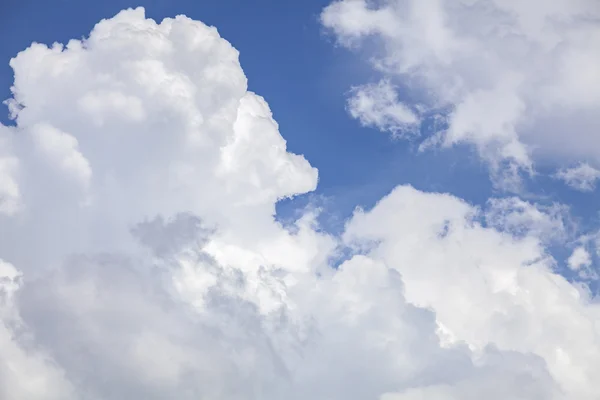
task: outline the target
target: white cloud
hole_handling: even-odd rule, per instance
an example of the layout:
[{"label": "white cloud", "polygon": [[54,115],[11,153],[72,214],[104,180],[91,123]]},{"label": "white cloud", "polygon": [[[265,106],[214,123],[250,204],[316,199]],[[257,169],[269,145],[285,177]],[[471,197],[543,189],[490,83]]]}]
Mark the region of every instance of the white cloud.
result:
[{"label": "white cloud", "polygon": [[72,175],[74,179],[78,180],[82,186],[87,187],[90,183],[92,176],[92,172],[88,160],[79,152],[77,139],[70,135],[56,129],[51,126],[41,125],[37,125],[31,128],[32,137],[34,141],[34,146],[43,156],[48,158],[51,165],[53,164],[62,170],[62,172],[68,175]]},{"label": "white cloud", "polygon": [[[318,173],[303,157],[289,153],[265,101],[249,91],[235,50],[211,28],[183,17],[155,23],[140,9],[126,11],[97,25],[85,42],[71,41],[66,47],[33,45],[11,61],[15,74],[13,110],[17,127],[2,129],[2,159],[14,159],[18,170],[2,170],[2,191],[13,181],[21,212],[2,216],[0,231],[0,339],[0,399],[235,399],[450,399],[503,398],[591,400],[600,397],[595,377],[600,359],[597,304],[550,269],[553,264],[544,247],[546,231],[562,228],[562,211],[514,200],[492,202],[487,215],[457,198],[399,187],[369,212],[356,212],[341,239],[320,232],[312,213],[305,214],[290,231],[273,219],[276,201],[315,189]],[[335,268],[331,265],[341,246],[354,245],[362,251]],[[485,228],[477,221],[490,218]]]},{"label": "white cloud", "polygon": [[568,259],[567,263],[569,267],[573,270],[578,270],[583,267],[589,267],[592,263],[590,254],[588,252],[584,247],[577,247]]},{"label": "white cloud", "polygon": [[14,302],[15,293],[19,290],[21,276],[17,270],[10,264],[0,260],[0,352],[3,356],[0,360],[0,399],[23,399],[27,400],[46,399],[70,399],[72,394],[72,387],[66,380],[60,368],[54,365],[51,359],[42,351],[31,351],[33,347],[30,338],[23,334],[24,326]]},{"label": "white cloud", "polygon": [[577,166],[570,168],[564,168],[558,171],[555,178],[562,180],[569,186],[574,189],[584,192],[593,191],[596,186],[596,182],[600,177],[600,172],[586,163],[582,163]]},{"label": "white cloud", "polygon": [[9,215],[15,214],[20,209],[20,198],[21,194],[17,182],[16,183],[19,160],[11,154],[12,150],[4,137],[9,137],[13,135],[10,129],[0,125],[0,214]]},{"label": "white cloud", "polygon": [[[358,212],[347,228],[346,240],[357,245],[372,243],[367,256],[391,266],[401,274],[405,284],[407,300],[417,306],[431,308],[446,332],[446,337],[453,338],[457,343],[464,342],[475,352],[493,344],[502,350],[536,354],[543,359],[552,377],[560,386],[568,399],[590,399],[599,397],[595,368],[600,359],[597,322],[600,315],[600,308],[596,301],[590,301],[587,293],[576,288],[552,270],[554,263],[539,239],[533,234],[516,237],[510,233],[482,227],[478,210],[449,195],[426,194],[407,187],[400,187],[385,198],[370,212]],[[463,398],[453,392],[448,398]],[[504,394],[498,398],[518,397]],[[532,394],[522,398],[539,398]]]},{"label": "white cloud", "polygon": [[364,0],[337,0],[326,7],[321,16],[323,24],[331,30],[343,45],[355,48],[375,42],[378,49],[372,61],[375,69],[390,81],[400,81],[412,90],[413,94],[425,99],[431,110],[449,107],[448,129],[440,133],[439,141],[446,146],[465,142],[475,145],[496,171],[506,162],[523,171],[531,171],[533,157],[551,157],[557,160],[598,159],[598,136],[600,117],[596,111],[600,105],[599,91],[591,89],[600,87],[600,23],[600,11],[595,0],[510,1],[478,0],[447,2],[436,0],[386,0],[375,2]]},{"label": "white cloud", "polygon": [[527,202],[516,197],[509,197],[511,198],[490,199],[485,214],[485,220],[488,225],[502,231],[508,232],[515,236],[531,235],[547,241],[560,241],[568,238],[570,233],[575,229],[574,224],[570,221],[568,208],[560,204],[552,204],[548,206],[544,206]]},{"label": "white cloud", "polygon": [[592,259],[590,254],[584,246],[580,246],[575,248],[567,260],[567,266],[573,271],[575,271],[579,279],[586,281],[586,280],[593,281],[597,281],[599,276],[597,271],[593,268],[593,264]]},{"label": "white cloud", "polygon": [[419,126],[419,117],[407,106],[399,102],[396,90],[388,81],[383,81],[376,84],[364,85],[354,89],[351,97],[348,102],[348,108],[351,115],[356,118],[365,126],[371,126],[383,131],[389,131],[395,136],[400,137],[418,133],[415,129]]}]

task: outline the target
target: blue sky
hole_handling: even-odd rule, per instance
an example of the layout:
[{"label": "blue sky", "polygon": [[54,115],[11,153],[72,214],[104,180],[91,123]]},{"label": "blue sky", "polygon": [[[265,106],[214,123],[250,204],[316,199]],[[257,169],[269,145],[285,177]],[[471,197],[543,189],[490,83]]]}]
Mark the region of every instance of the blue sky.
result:
[{"label": "blue sky", "polygon": [[[364,127],[350,117],[346,109],[346,98],[351,87],[367,82],[375,82],[380,78],[357,53],[337,45],[333,36],[320,25],[319,15],[329,1],[284,2],[272,0],[249,2],[235,0],[213,1],[122,1],[86,2],[61,0],[53,2],[28,1],[9,3],[7,11],[2,14],[1,34],[12,39],[0,42],[0,88],[3,98],[9,98],[13,76],[8,61],[34,41],[49,44],[86,36],[98,20],[114,16],[119,10],[144,5],[148,17],[158,21],[181,13],[215,27],[240,53],[240,60],[251,90],[264,97],[269,104],[291,151],[304,155],[319,171],[320,182],[316,192],[279,202],[277,216],[283,220],[293,218],[308,202],[326,209],[322,222],[326,229],[338,232],[356,206],[369,208],[396,185],[408,183],[421,190],[450,193],[482,207],[490,197],[508,195],[493,188],[486,165],[478,157],[472,147],[459,145],[449,149],[418,152],[415,144],[401,140],[391,140],[388,135],[369,127]],[[581,193],[548,176],[554,165],[538,164],[538,174],[531,179],[526,179],[524,196],[544,203],[559,202],[571,206],[572,213],[584,230],[594,229],[599,222],[596,206],[600,200],[599,193]],[[556,248],[556,256],[562,258],[570,251]],[[11,124],[6,111],[0,117],[2,123]]]},{"label": "blue sky", "polygon": [[[111,17],[122,9],[141,5],[145,7],[147,16],[159,21],[166,17],[182,14],[217,27],[220,33],[240,51],[240,60],[249,82],[249,88],[265,98],[269,104],[291,151],[302,154],[320,171],[320,182],[316,193],[278,204],[280,218],[286,219],[310,201],[328,209],[327,216],[323,223],[336,231],[357,205],[368,208],[398,184],[408,183],[422,190],[452,193],[474,204],[483,205],[490,196],[504,194],[493,189],[486,166],[469,146],[457,146],[449,150],[417,151],[415,145],[401,140],[390,140],[389,136],[374,129],[362,127],[347,114],[345,100],[351,87],[366,82],[375,81],[379,78],[356,53],[336,45],[334,38],[319,23],[319,14],[329,1],[284,2],[273,0],[250,2],[232,0],[216,1],[120,1],[87,2],[60,0],[52,2],[26,1],[8,3],[8,10],[2,13],[1,35],[12,39],[0,42],[0,88],[3,98],[9,98],[13,76],[8,61],[34,41],[49,44],[86,36],[98,20]],[[546,176],[553,171],[541,164],[541,174],[525,183],[527,194],[544,202],[559,201],[572,206],[573,213],[588,227],[597,221],[596,205],[600,199],[597,193],[580,193],[569,189],[562,183]],[[7,112],[2,112],[0,121],[8,125]]]},{"label": "blue sky", "polygon": [[[302,154],[321,172],[317,194],[327,196],[329,206],[344,219],[358,205],[369,207],[398,184],[409,183],[423,190],[448,191],[477,203],[484,202],[492,192],[485,167],[469,149],[419,154],[404,141],[390,142],[389,137],[369,128],[363,128],[349,117],[345,109],[345,98],[350,87],[372,78],[366,64],[360,62],[351,52],[335,46],[334,39],[324,31],[319,22],[319,14],[328,1],[283,2],[274,0],[250,2],[232,0],[218,1],[151,1],[137,2],[123,1],[85,2],[62,0],[53,2],[14,2],[2,17],[1,34],[13,38],[0,43],[0,56],[3,61],[0,71],[0,85],[3,98],[9,98],[12,73],[7,61],[35,41],[50,44],[56,41],[66,43],[70,38],[86,36],[97,21],[112,16],[124,8],[144,5],[147,16],[159,21],[166,17],[183,14],[217,27],[220,33],[240,51],[240,60],[249,82],[249,88],[265,98],[269,104],[291,151]],[[306,196],[293,202],[293,207],[286,207],[286,201],[279,205],[283,213],[309,200]],[[4,111],[1,122],[9,123]]]}]

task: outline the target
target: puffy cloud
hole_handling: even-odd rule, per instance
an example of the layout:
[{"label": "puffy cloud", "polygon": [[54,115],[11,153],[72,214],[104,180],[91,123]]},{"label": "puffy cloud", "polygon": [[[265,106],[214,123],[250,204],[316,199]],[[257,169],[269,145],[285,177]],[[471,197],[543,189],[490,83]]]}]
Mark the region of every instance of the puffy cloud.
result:
[{"label": "puffy cloud", "polygon": [[567,266],[573,271],[575,271],[579,279],[584,280],[589,280],[598,281],[598,275],[597,271],[593,268],[593,264],[591,255],[586,248],[582,245],[575,248],[567,260]]},{"label": "puffy cloud", "polygon": [[50,165],[61,169],[63,174],[72,176],[73,179],[78,180],[82,186],[87,187],[90,183],[92,172],[88,160],[79,152],[77,139],[50,126],[41,125],[37,125],[31,128],[31,133],[35,150],[40,152],[42,156],[47,158]]},{"label": "puffy cloud", "polygon": [[570,168],[564,168],[558,171],[555,176],[559,179],[564,181],[567,185],[574,189],[584,192],[594,191],[596,185],[596,181],[600,178],[600,172],[586,163],[582,163],[577,166]]},{"label": "puffy cloud", "polygon": [[522,171],[531,171],[533,156],[575,160],[583,158],[598,160],[596,133],[600,128],[600,118],[596,111],[600,105],[598,90],[590,89],[600,87],[600,70],[596,67],[600,62],[600,11],[595,0],[514,1],[476,0],[449,2],[437,0],[387,0],[376,2],[364,0],[336,0],[323,10],[321,18],[343,45],[354,48],[375,42],[378,49],[372,59],[374,68],[388,80],[398,82],[412,90],[411,97],[423,99],[431,111],[451,109],[447,116],[447,128],[436,136],[434,141],[447,146],[464,142],[474,144],[500,177],[506,173],[506,163],[514,170],[508,174],[514,179]]},{"label": "puffy cloud", "polygon": [[[249,91],[235,51],[214,29],[181,16],[158,23],[145,18],[143,9],[128,10],[98,24],[87,39],[49,48],[35,43],[10,62],[15,70],[14,98],[10,103],[17,127],[2,129],[1,160],[11,159],[13,167],[0,170],[1,188],[18,207],[0,217],[0,320],[0,400],[164,398],[275,399],[478,399],[596,399],[600,394],[594,379],[600,355],[597,306],[579,289],[551,271],[553,261],[544,248],[545,231],[559,228],[562,212],[513,199],[491,203],[486,213],[450,195],[421,193],[409,187],[399,187],[368,212],[358,210],[340,239],[320,231],[314,212],[308,212],[287,229],[273,219],[276,201],[315,189],[318,174],[303,157],[288,152],[266,102]],[[350,257],[337,266],[341,251],[352,249]]]},{"label": "puffy cloud", "polygon": [[[276,229],[271,221],[275,200],[313,190],[317,182],[317,173],[303,157],[286,152],[286,146],[266,102],[247,89],[246,79],[239,64],[237,51],[212,28],[186,18],[166,19],[160,24],[145,18],[142,9],[128,11],[99,23],[85,41],[72,40],[65,46],[56,44],[50,48],[36,43],[10,61],[15,72],[14,97],[9,103],[17,124],[17,134],[3,133],[8,155],[2,156],[2,209],[14,213],[18,204],[21,210],[21,218],[5,220],[0,228],[4,238],[0,250],[25,272],[29,265],[50,264],[67,251],[106,250],[120,249],[130,242],[129,228],[143,219],[183,212],[202,215],[205,223],[253,241],[261,240],[263,235],[255,235],[256,224],[269,233]],[[40,246],[35,253],[25,254],[18,249],[28,241]]]},{"label": "puffy cloud", "polygon": [[465,342],[474,352],[492,344],[502,350],[536,354],[544,360],[549,372],[568,398],[592,399],[600,395],[596,384],[594,366],[600,361],[599,333],[597,323],[600,313],[597,302],[590,300],[587,290],[578,288],[553,271],[555,263],[536,234],[527,234],[521,237],[481,225],[480,211],[449,195],[421,193],[409,187],[399,187],[369,212],[359,211],[350,223],[345,235],[347,242],[364,250],[369,258],[384,262],[402,275],[407,300],[415,305],[433,310],[448,342]]},{"label": "puffy cloud", "polygon": [[583,267],[589,267],[591,264],[591,256],[584,247],[577,247],[570,256],[568,260],[568,265],[572,270],[577,270]]},{"label": "puffy cloud", "polygon": [[[278,304],[279,295],[260,279],[261,274],[269,275],[280,257],[286,257],[283,267],[301,270],[323,258],[320,253],[331,245],[315,233],[288,235],[273,219],[276,200],[315,189],[318,174],[303,157],[289,153],[266,102],[248,90],[236,50],[212,28],[181,16],[158,24],[144,17],[144,10],[136,8],[99,23],[86,40],[71,40],[66,46],[34,44],[11,61],[15,74],[12,99],[8,102],[17,127],[1,129],[0,186],[2,213],[0,255],[24,273],[24,284],[18,291],[15,314],[23,316],[23,329],[6,322],[7,347],[2,352],[19,374],[41,383],[30,398],[50,398],[55,388],[58,398],[68,398],[55,375],[63,372],[76,397],[95,398],[158,397],[196,398],[201,393],[214,397],[236,398],[247,390],[259,390],[260,379],[267,379],[267,367],[276,365],[267,339],[244,341],[244,319],[235,320],[235,313],[247,314],[248,323],[261,327],[260,311]],[[10,367],[0,380],[11,380],[0,399],[27,398],[28,382],[12,377]],[[232,315],[214,320],[186,315],[210,300],[208,290],[216,291],[213,308]],[[299,254],[297,242],[313,240],[323,242]],[[229,283],[230,296],[221,295],[213,286],[222,281]],[[239,368],[228,346],[240,341]],[[21,330],[31,337],[31,345],[15,337]],[[223,376],[212,388],[200,389],[222,372]],[[239,372],[263,377],[235,379]],[[46,368],[41,353],[50,355],[50,367]],[[208,248],[198,256],[193,247]],[[245,291],[237,280],[248,280]],[[240,324],[236,333],[226,327]],[[265,368],[253,369],[264,359]],[[217,353],[224,363],[217,368]],[[27,360],[25,353],[40,354]],[[210,231],[210,243],[203,237]]]},{"label": "puffy cloud", "polygon": [[395,136],[402,136],[414,134],[414,129],[418,126],[419,118],[409,107],[399,102],[396,90],[389,82],[384,81],[374,85],[367,85],[356,88],[348,103],[348,108],[351,115],[355,118],[359,119],[362,124],[366,126],[373,126],[383,131],[389,131]]}]

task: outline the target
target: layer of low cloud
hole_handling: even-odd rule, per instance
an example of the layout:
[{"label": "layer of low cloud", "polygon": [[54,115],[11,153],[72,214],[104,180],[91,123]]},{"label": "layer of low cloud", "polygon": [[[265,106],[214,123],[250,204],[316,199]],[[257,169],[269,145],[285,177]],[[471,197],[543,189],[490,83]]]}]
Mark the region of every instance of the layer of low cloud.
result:
[{"label": "layer of low cloud", "polygon": [[[561,207],[544,207],[514,199],[492,201],[482,210],[448,194],[423,193],[408,186],[399,186],[369,211],[357,210],[340,238],[322,232],[316,224],[316,211],[308,211],[288,229],[273,219],[277,200],[314,190],[318,173],[303,157],[289,152],[264,99],[248,91],[236,50],[213,29],[183,16],[155,23],[136,8],[99,23],[87,39],[51,47],[34,44],[11,61],[16,77],[10,104],[17,127],[0,127],[0,172],[0,400],[83,399],[356,399],[409,400],[598,399],[597,368],[600,362],[600,309],[583,286],[572,285],[553,270],[556,264],[546,249],[549,239],[568,231]],[[341,254],[351,255],[337,266]]]},{"label": "layer of low cloud", "polygon": [[[437,136],[435,142],[448,146],[460,143],[472,143],[490,164],[498,182],[507,179],[505,187],[513,186],[521,172],[531,172],[535,157],[553,158],[557,161],[587,159],[598,160],[598,146],[600,89],[600,8],[595,0],[510,1],[478,0],[447,2],[436,0],[386,0],[375,2],[364,0],[336,0],[326,7],[321,16],[323,24],[332,31],[342,45],[357,49],[364,44],[371,49],[374,43],[378,49],[371,60],[376,71],[388,81],[400,82],[412,91],[411,98],[421,98],[431,111],[451,108],[447,116],[448,128]],[[397,107],[408,106],[398,103]]]}]

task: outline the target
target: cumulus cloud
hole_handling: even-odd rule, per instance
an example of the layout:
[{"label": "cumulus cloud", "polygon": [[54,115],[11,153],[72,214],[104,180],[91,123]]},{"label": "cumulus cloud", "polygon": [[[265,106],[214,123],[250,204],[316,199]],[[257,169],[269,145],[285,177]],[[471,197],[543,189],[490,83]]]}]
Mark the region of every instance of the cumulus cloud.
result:
[{"label": "cumulus cloud", "polygon": [[564,181],[567,185],[576,190],[584,192],[589,192],[594,190],[596,186],[596,182],[600,177],[600,171],[599,171],[586,163],[582,163],[577,166],[570,168],[563,168],[556,173],[556,178]]},{"label": "cumulus cloud", "polygon": [[570,256],[568,260],[568,266],[574,270],[578,270],[583,267],[589,267],[591,264],[591,257],[587,250],[583,247],[577,247]]},{"label": "cumulus cloud", "polygon": [[582,280],[589,280],[598,281],[598,273],[593,267],[593,263],[591,255],[584,245],[582,245],[575,248],[567,260],[567,265],[571,270],[575,272],[577,277]]},{"label": "cumulus cloud", "polygon": [[[449,195],[420,192],[408,186],[398,187],[370,211],[357,210],[340,238],[320,231],[314,213],[306,212],[289,230],[273,219],[277,200],[314,190],[318,172],[302,157],[289,152],[265,100],[248,91],[236,50],[212,28],[184,17],[153,22],[138,9],[124,11],[96,26],[87,39],[50,47],[34,44],[11,61],[16,76],[10,108],[17,126],[1,128],[0,160],[9,160],[0,171],[0,238],[0,399],[83,399],[362,399],[597,399],[600,395],[595,379],[600,358],[598,323],[600,310],[584,289],[574,286],[552,271],[554,262],[545,249],[544,232],[560,227],[560,211],[514,200],[497,201],[485,212]],[[350,251],[350,257],[337,266],[341,250]]]},{"label": "cumulus cloud", "polygon": [[596,67],[600,62],[600,10],[595,0],[510,1],[478,0],[447,2],[436,0],[387,0],[376,2],[364,0],[337,0],[326,7],[321,16],[323,24],[332,31],[342,45],[355,48],[375,42],[378,49],[372,59],[374,68],[388,80],[402,82],[432,110],[447,109],[447,129],[438,133],[437,142],[447,146],[459,143],[472,143],[495,170],[503,170],[508,163],[514,170],[509,176],[531,170],[534,157],[540,156],[574,160],[584,157],[597,159],[597,133],[600,128],[600,117],[596,111],[600,105],[599,91],[592,89],[600,87],[600,70]]},{"label": "cumulus cloud", "polygon": [[[599,332],[597,326],[600,310],[597,303],[591,300],[586,290],[581,290],[553,272],[554,262],[536,235],[525,235],[521,238],[480,224],[480,211],[449,195],[429,194],[419,192],[409,187],[399,187],[369,212],[358,211],[349,225],[344,237],[348,242],[362,248],[368,243],[368,256],[391,266],[403,276],[406,299],[415,305],[432,309],[447,341],[451,343],[465,343],[475,352],[492,344],[502,350],[534,354],[542,358],[549,372],[562,389],[566,398],[593,398],[599,395],[595,380],[594,366],[600,360],[600,349],[597,345]],[[521,398],[539,398],[534,395],[525,395]],[[446,398],[462,398],[449,393]],[[518,397],[506,395],[500,398]]]},{"label": "cumulus cloud", "polygon": [[404,136],[416,133],[414,128],[418,127],[419,117],[407,106],[399,102],[396,90],[389,82],[385,81],[374,84],[361,86],[355,89],[352,96],[348,102],[348,108],[351,115],[356,118],[365,126],[371,126],[383,131],[389,131],[395,136]]}]

